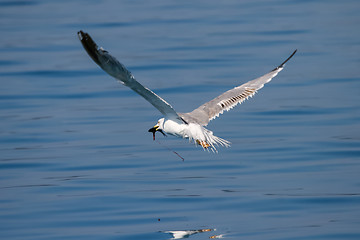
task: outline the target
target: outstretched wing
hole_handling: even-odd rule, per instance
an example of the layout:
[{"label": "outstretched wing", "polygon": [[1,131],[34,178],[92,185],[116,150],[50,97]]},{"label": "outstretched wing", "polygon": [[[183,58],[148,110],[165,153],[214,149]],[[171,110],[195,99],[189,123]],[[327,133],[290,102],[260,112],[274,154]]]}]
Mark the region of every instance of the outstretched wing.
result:
[{"label": "outstretched wing", "polygon": [[217,117],[225,111],[228,111],[240,103],[251,97],[260,89],[280,72],[283,68],[286,62],[295,54],[297,50],[295,50],[285,61],[276,68],[264,75],[258,78],[248,82],[240,86],[234,88],[224,93],[210,101],[202,105],[196,109],[189,113],[184,113],[180,115],[188,122],[196,122],[206,127],[209,121]]},{"label": "outstretched wing", "polygon": [[88,33],[84,33],[83,31],[79,31],[78,34],[80,40],[84,48],[92,59],[106,72],[110,75],[119,80],[125,86],[129,87],[144,98],[156,108],[165,116],[172,119],[177,119],[183,121],[181,118],[173,108],[172,106],[159,96],[149,89],[140,84],[134,77],[129,70],[114,57],[105,50],[97,46]]}]

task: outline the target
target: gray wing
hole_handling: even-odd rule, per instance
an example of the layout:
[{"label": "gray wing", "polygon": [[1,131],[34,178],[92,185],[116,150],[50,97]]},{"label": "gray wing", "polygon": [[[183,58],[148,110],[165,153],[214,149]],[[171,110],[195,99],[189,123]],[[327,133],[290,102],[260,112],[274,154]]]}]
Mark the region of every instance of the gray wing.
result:
[{"label": "gray wing", "polygon": [[177,113],[172,106],[159,96],[149,89],[140,84],[134,77],[131,72],[127,70],[125,66],[118,61],[118,60],[103,49],[98,47],[92,39],[89,34],[79,31],[78,34],[80,40],[84,48],[92,59],[106,72],[110,75],[119,80],[125,86],[129,87],[144,98],[156,108],[165,116],[172,119],[176,119],[184,121]]},{"label": "gray wing", "polygon": [[189,113],[184,113],[180,115],[188,122],[196,122],[206,127],[209,121],[217,117],[225,111],[228,111],[240,103],[251,97],[260,89],[280,72],[283,68],[286,62],[295,54],[297,50],[295,50],[285,61],[276,68],[264,75],[258,78],[248,82],[240,86],[234,88],[224,93],[210,101],[202,105],[196,109]]}]

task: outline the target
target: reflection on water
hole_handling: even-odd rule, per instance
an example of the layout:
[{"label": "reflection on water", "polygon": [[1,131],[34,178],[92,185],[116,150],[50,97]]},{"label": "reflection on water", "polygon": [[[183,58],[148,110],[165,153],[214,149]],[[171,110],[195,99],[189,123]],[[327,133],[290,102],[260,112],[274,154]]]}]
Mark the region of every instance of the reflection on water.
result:
[{"label": "reflection on water", "polygon": [[[33,240],[55,239],[80,240],[117,239],[134,240],[188,237],[193,240],[215,238],[260,240],[267,239],[359,239],[360,192],[359,185],[360,160],[359,30],[358,1],[229,1],[114,1],[46,1],[1,1],[0,6],[0,122],[0,239]],[[75,34],[80,28],[90,32],[136,75],[137,79],[166,99],[180,112],[187,112],[234,86],[267,72],[290,51],[297,48],[299,52],[286,69],[254,98],[209,124],[218,136],[232,141],[232,147],[211,155],[171,136],[154,142],[147,131],[160,116],[151,105],[98,69],[85,54]],[[180,231],[174,235],[164,230],[208,229],[210,225],[217,229],[190,235],[188,231]],[[173,151],[184,157],[183,162]]]},{"label": "reflection on water", "polygon": [[219,239],[224,237],[224,235],[222,234],[218,235],[214,235],[209,237],[211,239]]},{"label": "reflection on water", "polygon": [[[164,231],[164,233],[168,233],[172,235],[172,238],[170,239],[181,239],[190,237],[190,236],[198,233],[209,232],[214,230],[212,229],[201,229],[197,230],[186,230],[180,231],[182,230],[172,231]],[[211,238],[213,238],[212,235]]]}]

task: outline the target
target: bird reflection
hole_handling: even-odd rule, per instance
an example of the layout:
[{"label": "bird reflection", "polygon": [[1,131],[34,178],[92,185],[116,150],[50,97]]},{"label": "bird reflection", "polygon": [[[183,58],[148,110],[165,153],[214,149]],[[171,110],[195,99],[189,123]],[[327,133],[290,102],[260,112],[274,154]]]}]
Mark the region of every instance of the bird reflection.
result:
[{"label": "bird reflection", "polygon": [[181,239],[188,238],[190,236],[198,233],[207,232],[213,231],[213,229],[201,229],[197,230],[192,230],[174,231],[164,231],[164,233],[168,233],[172,235],[172,238],[170,239]]}]

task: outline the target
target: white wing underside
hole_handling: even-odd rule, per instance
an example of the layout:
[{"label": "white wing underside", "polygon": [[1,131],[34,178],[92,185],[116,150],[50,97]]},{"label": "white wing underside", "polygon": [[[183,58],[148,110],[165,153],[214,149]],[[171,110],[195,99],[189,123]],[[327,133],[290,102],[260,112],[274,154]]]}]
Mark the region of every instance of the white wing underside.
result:
[{"label": "white wing underside", "polygon": [[100,49],[88,34],[81,31],[79,31],[78,34],[80,40],[83,46],[92,59],[106,72],[110,75],[117,79],[121,83],[126,86],[129,87],[144,98],[162,113],[166,117],[170,119],[184,121],[181,118],[173,108],[172,106],[159,96],[152,91],[146,87],[140,84],[134,77],[129,70],[114,57],[105,50],[101,48]]},{"label": "white wing underside", "polygon": [[265,75],[234,88],[222,94],[192,111],[188,113],[177,113],[169,103],[149,89],[138,82],[134,77],[129,70],[114,57],[105,50],[97,46],[90,36],[82,31],[78,31],[78,36],[83,46],[91,58],[107,73],[117,79],[121,83],[126,86],[129,87],[144,98],[156,108],[167,118],[186,123],[196,123],[206,127],[209,121],[217,117],[225,111],[228,111],[237,105],[241,103],[250,97],[254,96],[254,94],[279,73],[283,68],[285,64],[296,52],[296,50],[280,65]]},{"label": "white wing underside", "polygon": [[213,120],[225,111],[229,111],[238,104],[240,104],[244,101],[251,97],[267,83],[271,81],[283,68],[285,64],[296,52],[296,49],[289,58],[285,60],[282,64],[268,73],[256,79],[250,81],[244,84],[234,88],[222,94],[208,102],[202,105],[191,112],[187,113],[181,113],[179,114],[185,121],[190,122],[195,122],[203,126],[207,125],[209,121]]}]

